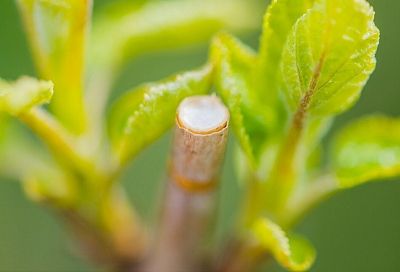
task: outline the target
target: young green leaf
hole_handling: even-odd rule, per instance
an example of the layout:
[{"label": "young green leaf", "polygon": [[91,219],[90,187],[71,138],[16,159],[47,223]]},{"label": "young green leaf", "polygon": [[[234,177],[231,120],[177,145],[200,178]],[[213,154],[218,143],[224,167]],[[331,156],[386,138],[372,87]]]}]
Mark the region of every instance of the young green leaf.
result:
[{"label": "young green leaf", "polygon": [[210,66],[207,66],[202,69],[183,73],[158,83],[151,83],[140,87],[129,92],[124,95],[113,105],[108,122],[109,126],[109,132],[120,163],[124,163],[136,154],[142,149],[159,137],[173,124],[176,109],[181,100],[189,96],[206,93],[210,90],[211,84],[211,76],[212,70]]},{"label": "young green leaf", "polygon": [[261,218],[256,221],[252,228],[252,232],[257,243],[267,252],[274,256],[278,263],[290,271],[306,271],[311,267],[315,259],[316,254],[315,250],[309,242],[300,236],[295,235],[287,236],[281,228],[271,221],[265,218]]},{"label": "young green leaf", "polygon": [[54,112],[67,127],[77,132],[81,132],[85,125],[85,117],[83,103],[84,65],[84,58],[86,34],[91,10],[91,0],[17,0],[34,54],[35,60],[41,76],[46,79],[52,80],[56,85],[58,90],[55,95],[51,106]]},{"label": "young green leaf", "polygon": [[20,77],[17,81],[10,83],[0,79],[0,112],[6,112],[12,115],[20,115],[20,114],[28,111],[32,108],[49,102],[53,94],[53,83],[49,81],[45,81],[39,80],[29,77]]},{"label": "young green leaf", "polygon": [[293,26],[300,17],[314,4],[315,0],[274,0],[268,8],[264,17],[263,30],[257,63],[257,91],[255,94],[256,101],[259,101],[264,108],[268,106],[274,108],[276,105],[282,78],[280,71],[280,61],[281,63],[283,49],[288,36]]},{"label": "young green leaf", "polygon": [[[53,94],[53,83],[49,81],[38,80],[30,77],[22,77],[16,81],[10,83],[0,79],[0,115],[4,112],[18,117],[23,122],[38,136],[46,143],[55,154],[78,169],[92,167],[91,162],[87,161],[86,155],[80,154],[76,145],[76,140],[47,110],[36,107],[50,102]],[[9,157],[10,161],[14,156]]]},{"label": "young green leaf", "polygon": [[247,156],[253,165],[258,161],[262,145],[265,141],[267,136],[267,125],[264,119],[257,115],[257,111],[253,108],[250,99],[250,95],[253,90],[254,65],[256,56],[253,51],[228,34],[220,34],[214,40],[212,46],[212,60],[216,67],[215,83],[218,92],[228,107],[230,111],[233,128],[241,146]]},{"label": "young green leaf", "polygon": [[334,167],[339,181],[339,187],[344,188],[354,186],[370,180],[400,176],[400,119],[381,116],[371,116],[359,120],[345,127],[336,137],[332,150]]},{"label": "young green leaf", "polygon": [[374,23],[374,13],[372,7],[364,0],[318,0],[312,9],[311,9],[297,21],[289,36],[284,49],[282,60],[282,71],[286,87],[285,92],[286,98],[291,110],[299,112],[307,112],[318,115],[331,115],[345,110],[355,102],[368,78],[375,68],[375,54],[379,40],[379,32]]},{"label": "young green leaf", "polygon": [[134,3],[128,4],[124,2],[115,4],[108,8],[95,19],[91,45],[91,59],[95,65],[103,67],[114,68],[134,56],[145,53],[194,45],[207,42],[216,31],[226,28],[231,30],[238,31],[255,27],[258,17],[253,4],[249,1],[225,0],[171,0],[169,1],[150,1],[146,3]]}]

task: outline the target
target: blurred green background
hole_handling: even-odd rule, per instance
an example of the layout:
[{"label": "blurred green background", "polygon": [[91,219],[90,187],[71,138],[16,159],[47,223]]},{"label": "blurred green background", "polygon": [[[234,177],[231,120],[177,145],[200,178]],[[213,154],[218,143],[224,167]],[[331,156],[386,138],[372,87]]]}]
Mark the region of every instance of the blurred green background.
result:
[{"label": "blurred green background", "polygon": [[[298,227],[298,231],[308,236],[317,248],[318,257],[312,271],[333,272],[390,272],[400,271],[400,182],[396,180],[384,183],[374,183],[337,194],[310,213]],[[74,255],[73,246],[63,228],[50,211],[33,203],[26,199],[17,181],[0,180],[0,271],[55,271],[99,271]],[[378,65],[359,102],[353,109],[336,120],[334,128],[340,127],[351,119],[366,113],[381,112],[391,115],[400,115],[400,1],[394,0],[376,1],[371,1],[376,11],[376,22],[381,31],[381,42],[378,53]],[[128,189],[132,201],[144,218],[150,222],[155,218],[159,188],[164,176],[165,160],[169,149],[170,135],[168,134],[142,153],[132,164],[124,179],[124,185]],[[159,79],[179,70],[192,68],[205,62],[207,55],[207,46],[167,53],[144,56],[130,63],[117,81],[113,98],[122,91],[142,82]],[[34,75],[34,69],[14,1],[10,0],[0,0],[0,76],[7,79],[14,79],[22,74]],[[240,189],[235,178],[232,159],[233,139],[231,139],[224,171],[217,232],[218,237],[222,237],[225,229],[233,222],[240,195]],[[250,44],[256,47],[259,32],[247,34],[244,38]],[[95,0],[95,9],[108,1]],[[274,266],[271,271],[280,270]]]}]

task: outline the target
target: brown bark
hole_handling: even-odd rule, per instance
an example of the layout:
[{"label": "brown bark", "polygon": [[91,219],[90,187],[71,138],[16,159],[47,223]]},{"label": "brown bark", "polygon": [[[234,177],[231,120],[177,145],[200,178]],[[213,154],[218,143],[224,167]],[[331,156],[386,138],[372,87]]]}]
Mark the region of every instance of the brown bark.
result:
[{"label": "brown bark", "polygon": [[196,96],[183,101],[178,109],[176,120],[175,135],[169,167],[169,176],[162,211],[161,221],[159,225],[158,234],[154,250],[145,269],[148,272],[208,271],[205,262],[210,233],[216,207],[216,194],[217,182],[224,156],[227,139],[229,113],[217,97],[211,96]]}]

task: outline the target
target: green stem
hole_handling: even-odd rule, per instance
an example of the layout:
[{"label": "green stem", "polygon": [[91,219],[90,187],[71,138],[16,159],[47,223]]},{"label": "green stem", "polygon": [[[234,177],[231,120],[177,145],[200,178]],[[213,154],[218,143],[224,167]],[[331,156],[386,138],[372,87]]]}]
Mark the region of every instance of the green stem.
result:
[{"label": "green stem", "polygon": [[298,152],[299,146],[304,129],[304,124],[306,111],[301,107],[296,113],[294,117],[290,128],[286,137],[282,143],[279,151],[278,152],[276,160],[271,172],[269,183],[265,188],[263,195],[267,196],[265,202],[270,211],[275,212],[284,208],[286,202],[295,184],[297,171],[295,162]]},{"label": "green stem", "polygon": [[298,165],[296,161],[302,137],[304,133],[307,118],[307,114],[312,98],[316,91],[322,68],[325,61],[325,54],[324,51],[318,63],[315,68],[307,89],[304,94],[294,115],[286,137],[282,143],[274,166],[272,170],[270,181],[270,185],[266,187],[265,195],[267,199],[267,206],[272,212],[276,213],[284,209],[287,201],[294,188],[297,179],[298,171]]},{"label": "green stem", "polygon": [[97,176],[96,172],[98,172],[97,168],[89,156],[79,151],[78,144],[76,138],[69,134],[67,130],[45,110],[39,108],[35,108],[21,115],[20,119],[38,135],[49,147],[56,156],[75,171],[77,171],[82,174],[87,175],[87,173]]}]

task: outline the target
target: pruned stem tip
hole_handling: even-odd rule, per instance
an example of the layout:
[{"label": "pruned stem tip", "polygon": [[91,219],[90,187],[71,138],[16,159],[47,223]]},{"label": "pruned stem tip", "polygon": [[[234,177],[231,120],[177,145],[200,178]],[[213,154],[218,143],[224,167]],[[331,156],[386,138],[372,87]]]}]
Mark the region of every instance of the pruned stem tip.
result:
[{"label": "pruned stem tip", "polygon": [[155,247],[154,254],[150,259],[146,271],[162,271],[166,272],[187,271],[204,271],[205,259],[207,251],[208,234],[213,221],[216,201],[215,201],[217,182],[224,156],[228,132],[229,114],[226,108],[216,96],[195,96],[184,100],[180,105],[177,112],[175,134],[169,168],[169,177],[165,197],[162,208],[162,215]]}]

